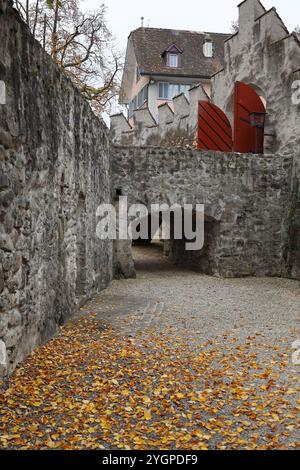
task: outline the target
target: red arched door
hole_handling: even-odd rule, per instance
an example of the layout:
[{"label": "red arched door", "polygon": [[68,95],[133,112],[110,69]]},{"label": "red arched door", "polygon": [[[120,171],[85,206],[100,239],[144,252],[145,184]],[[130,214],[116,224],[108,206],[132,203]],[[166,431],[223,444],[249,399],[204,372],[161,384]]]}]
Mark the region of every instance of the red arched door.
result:
[{"label": "red arched door", "polygon": [[264,128],[259,129],[250,125],[250,113],[256,112],[261,113],[265,113],[266,111],[265,107],[260,97],[252,87],[241,82],[235,82],[234,105],[234,151],[242,153],[263,153],[264,149],[263,145],[264,143]]}]

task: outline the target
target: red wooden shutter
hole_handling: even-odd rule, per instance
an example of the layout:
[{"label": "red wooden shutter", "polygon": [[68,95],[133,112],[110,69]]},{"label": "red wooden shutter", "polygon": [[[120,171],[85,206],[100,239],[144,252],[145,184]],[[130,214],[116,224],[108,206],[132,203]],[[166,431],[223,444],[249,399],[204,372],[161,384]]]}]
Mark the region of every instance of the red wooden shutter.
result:
[{"label": "red wooden shutter", "polygon": [[232,131],[230,123],[227,117],[223,111],[215,105],[210,102],[203,101],[199,101],[198,114],[197,148],[205,150],[227,151],[232,152]]}]

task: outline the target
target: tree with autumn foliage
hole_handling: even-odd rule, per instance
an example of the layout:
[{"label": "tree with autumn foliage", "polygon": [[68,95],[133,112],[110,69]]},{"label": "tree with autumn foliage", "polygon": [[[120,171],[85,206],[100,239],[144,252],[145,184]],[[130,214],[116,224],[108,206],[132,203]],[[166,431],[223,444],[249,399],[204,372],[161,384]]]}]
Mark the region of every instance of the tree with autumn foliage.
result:
[{"label": "tree with autumn foliage", "polygon": [[116,50],[113,37],[107,26],[105,15],[106,7],[102,4],[97,11],[85,13],[80,10],[78,0],[16,0],[15,5],[28,25],[34,37],[41,43],[43,47],[51,56],[53,60],[73,82],[80,90],[87,100],[89,100],[94,110],[99,113],[109,110],[111,103],[119,93],[120,79],[120,74],[122,67],[121,55]]}]

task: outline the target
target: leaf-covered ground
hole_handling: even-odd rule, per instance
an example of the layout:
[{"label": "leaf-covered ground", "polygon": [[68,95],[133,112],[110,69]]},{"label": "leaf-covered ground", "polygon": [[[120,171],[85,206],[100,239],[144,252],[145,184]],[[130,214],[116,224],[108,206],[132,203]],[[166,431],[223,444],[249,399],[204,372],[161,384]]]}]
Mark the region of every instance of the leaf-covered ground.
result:
[{"label": "leaf-covered ground", "polygon": [[31,356],[14,374],[8,389],[0,391],[0,447],[12,449],[274,449],[300,448],[299,425],[300,408],[299,389],[299,373],[285,373],[291,362],[290,351],[280,341],[276,347],[263,343],[263,337],[258,334],[241,341],[232,336],[224,335],[200,345],[196,351],[171,327],[159,332],[150,328],[132,338],[119,335],[111,328],[104,329],[95,314],[86,314],[61,329],[59,336],[34,352]]}]

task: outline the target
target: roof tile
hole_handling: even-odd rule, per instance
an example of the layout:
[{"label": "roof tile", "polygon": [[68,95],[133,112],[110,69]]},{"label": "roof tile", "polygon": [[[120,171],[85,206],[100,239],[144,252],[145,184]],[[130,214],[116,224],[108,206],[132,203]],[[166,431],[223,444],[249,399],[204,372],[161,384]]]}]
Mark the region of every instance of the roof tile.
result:
[{"label": "roof tile", "polygon": [[[224,61],[224,41],[230,37],[231,34],[198,32],[179,30],[140,27],[131,33],[134,50],[141,74],[162,74],[178,76],[182,76],[209,77],[223,67]],[[174,43],[182,52],[181,67],[173,69],[167,66],[162,55]],[[206,38],[210,38],[213,41],[214,53],[214,58],[206,58],[203,53],[203,45]]]}]

